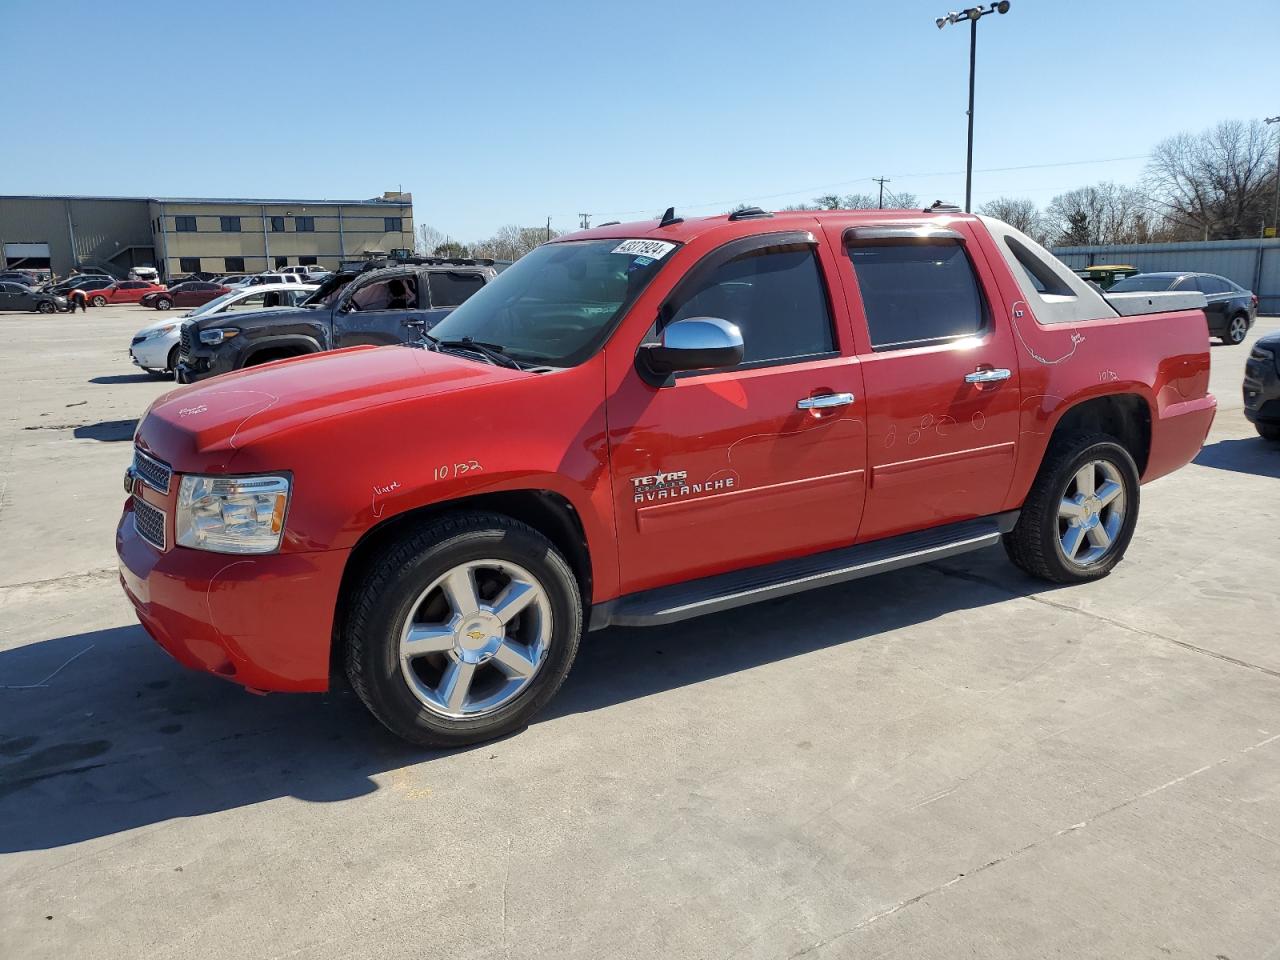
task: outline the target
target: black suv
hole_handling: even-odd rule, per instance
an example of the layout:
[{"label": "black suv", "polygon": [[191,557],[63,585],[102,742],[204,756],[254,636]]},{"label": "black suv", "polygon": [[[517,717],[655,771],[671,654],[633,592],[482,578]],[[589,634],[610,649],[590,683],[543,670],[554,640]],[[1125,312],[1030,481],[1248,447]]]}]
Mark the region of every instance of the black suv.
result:
[{"label": "black suv", "polygon": [[1108,293],[1139,291],[1153,291],[1202,292],[1206,298],[1205,312],[1210,335],[1218,337],[1226,344],[1239,345],[1244,341],[1256,318],[1258,296],[1221,276],[1203,273],[1162,272],[1137,274],[1118,281],[1109,288]]},{"label": "black suv", "polygon": [[1244,411],[1246,418],[1255,425],[1258,432],[1263,438],[1274,441],[1280,441],[1280,333],[1272,333],[1256,341],[1247,360],[1243,385]]},{"label": "black suv", "polygon": [[394,261],[369,261],[357,271],[346,271],[330,276],[302,306],[196,318],[182,327],[176,381],[186,383],[283,358],[358,345],[389,345],[415,340],[497,275],[492,259],[414,258]]}]

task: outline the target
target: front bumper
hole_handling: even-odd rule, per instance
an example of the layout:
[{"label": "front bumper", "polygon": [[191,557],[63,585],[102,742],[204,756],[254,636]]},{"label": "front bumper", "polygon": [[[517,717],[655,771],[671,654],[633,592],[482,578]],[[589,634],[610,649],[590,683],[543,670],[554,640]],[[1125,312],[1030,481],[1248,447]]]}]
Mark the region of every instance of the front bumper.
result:
[{"label": "front bumper", "polygon": [[169,370],[169,354],[178,339],[176,332],[170,335],[152,338],[130,344],[130,354],[135,364],[144,368],[158,370]]},{"label": "front bumper", "polygon": [[213,674],[258,691],[317,692],[328,689],[334,611],[348,551],[238,556],[174,547],[162,551],[144,539],[135,528],[133,500],[127,502],[115,535],[121,584],[144,628],[160,646],[185,667]]}]

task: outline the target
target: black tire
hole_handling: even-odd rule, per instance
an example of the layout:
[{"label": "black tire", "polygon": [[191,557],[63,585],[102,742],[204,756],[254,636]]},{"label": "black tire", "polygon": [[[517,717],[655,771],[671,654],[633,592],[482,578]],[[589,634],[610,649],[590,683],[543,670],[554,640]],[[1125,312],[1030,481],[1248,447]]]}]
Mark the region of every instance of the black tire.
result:
[{"label": "black tire", "polygon": [[173,302],[171,299],[164,297],[156,298],[155,305],[156,310],[169,310],[173,306]]},{"label": "black tire", "polygon": [[36,309],[43,314],[51,314],[57,311],[56,305],[50,301],[43,301],[38,304]]},{"label": "black tire", "polygon": [[171,377],[176,371],[179,359],[180,344],[175,344],[168,353],[166,362],[167,364],[164,374]]},{"label": "black tire", "polygon": [[[1016,527],[1002,539],[1009,558],[1025,572],[1039,579],[1060,584],[1082,583],[1106,576],[1123,557],[1136,526],[1140,495],[1140,478],[1133,456],[1111,436],[1099,433],[1071,432],[1054,438],[1023,506]],[[1075,473],[1093,460],[1111,464],[1120,475],[1126,507],[1122,523],[1106,554],[1086,567],[1067,559],[1060,542],[1059,507]]]},{"label": "black tire", "polygon": [[1229,345],[1241,345],[1247,337],[1249,324],[1247,314],[1241,313],[1231,317],[1228,321],[1228,325],[1221,337],[1223,343]]},{"label": "black tire", "polygon": [[[565,558],[536,530],[507,516],[489,513],[458,513],[435,518],[413,528],[388,544],[357,579],[340,633],[348,680],[372,714],[396,735],[412,743],[428,747],[451,748],[493,739],[522,728],[555,695],[576,657],[584,620],[579,586]],[[506,560],[531,572],[547,595],[552,611],[551,643],[537,672],[514,698],[482,717],[449,719],[430,710],[410,691],[399,660],[399,631],[422,593],[437,578],[458,565],[482,559]]]},{"label": "black tire", "polygon": [[1280,424],[1268,423],[1256,423],[1255,426],[1258,433],[1263,439],[1274,442],[1280,442]]},{"label": "black tire", "polygon": [[99,295],[91,298],[90,301],[91,305],[98,307],[106,306],[107,302],[105,297]]}]

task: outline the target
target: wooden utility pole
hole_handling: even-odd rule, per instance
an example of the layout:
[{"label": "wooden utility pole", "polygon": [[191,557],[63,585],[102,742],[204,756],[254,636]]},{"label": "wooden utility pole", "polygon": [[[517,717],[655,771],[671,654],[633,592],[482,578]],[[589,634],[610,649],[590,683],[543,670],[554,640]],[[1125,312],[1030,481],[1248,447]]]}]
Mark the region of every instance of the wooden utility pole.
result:
[{"label": "wooden utility pole", "polygon": [[879,178],[872,178],[873,182],[877,182],[879,185],[879,200],[878,204],[880,209],[883,209],[884,205],[884,184],[887,182],[891,182],[891,179],[881,177]]}]

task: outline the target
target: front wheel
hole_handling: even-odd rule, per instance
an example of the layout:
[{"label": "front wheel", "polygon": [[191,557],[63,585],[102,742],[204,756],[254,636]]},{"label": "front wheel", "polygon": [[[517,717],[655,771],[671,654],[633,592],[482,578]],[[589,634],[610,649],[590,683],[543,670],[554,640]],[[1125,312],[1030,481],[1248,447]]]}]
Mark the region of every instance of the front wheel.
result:
[{"label": "front wheel", "polygon": [[1006,551],[1015,564],[1034,577],[1056,583],[1080,583],[1104,577],[1123,558],[1137,522],[1141,480],[1130,452],[1106,434],[1071,433],[1054,439],[1012,531],[1003,538]]},{"label": "front wheel", "polygon": [[357,584],[342,633],[348,678],[370,711],[395,734],[410,742],[431,747],[455,747],[491,739],[521,728],[558,691],[576,655],[582,628],[582,603],[577,582],[565,559],[545,537],[523,523],[498,514],[469,513],[438,517],[402,535],[373,560]]},{"label": "front wheel", "polygon": [[57,312],[57,306],[52,302],[48,301],[44,301],[38,304],[37,309],[41,314],[51,314]]},{"label": "front wheel", "polygon": [[1280,442],[1280,424],[1270,423],[1256,423],[1255,426],[1258,433],[1265,440],[1276,442]]},{"label": "front wheel", "polygon": [[155,308],[158,310],[169,310],[173,305],[173,301],[168,298],[160,297],[155,302]]},{"label": "front wheel", "polygon": [[1248,320],[1244,314],[1238,314],[1231,318],[1226,332],[1222,337],[1223,342],[1230,345],[1239,345],[1245,340],[1248,332]]},{"label": "front wheel", "polygon": [[90,301],[93,306],[100,307],[107,305],[107,299],[101,295],[95,296]]}]

